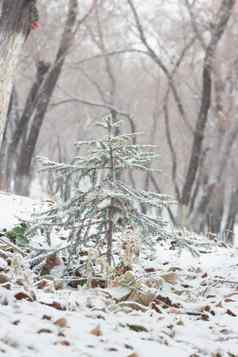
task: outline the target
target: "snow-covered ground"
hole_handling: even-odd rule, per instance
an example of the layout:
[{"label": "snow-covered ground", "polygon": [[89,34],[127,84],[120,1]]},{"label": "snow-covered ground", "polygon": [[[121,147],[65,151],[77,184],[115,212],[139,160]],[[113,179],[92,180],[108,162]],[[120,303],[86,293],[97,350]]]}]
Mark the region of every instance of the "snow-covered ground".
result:
[{"label": "snow-covered ground", "polygon": [[35,200],[21,196],[14,195],[10,194],[0,191],[0,230],[4,229],[8,229],[12,228],[22,220],[29,220],[31,216],[39,206],[39,202]]},{"label": "snow-covered ground", "polygon": [[[17,294],[23,292],[23,287],[13,285],[10,290],[0,286],[0,356],[15,357],[51,356],[82,357],[188,357],[209,356],[213,357],[228,356],[238,356],[238,250],[216,246],[205,240],[199,257],[194,257],[186,249],[179,254],[178,250],[173,250],[169,244],[159,245],[153,259],[139,261],[136,275],[142,282],[158,283],[157,299],[154,308],[145,306],[139,311],[125,302],[119,303],[112,298],[119,292],[117,287],[110,290],[81,288],[72,290],[67,288],[56,291],[32,288],[25,294]],[[7,228],[16,223],[18,217],[26,219],[35,208],[35,201],[4,194],[0,194],[0,227]],[[33,297],[31,302],[26,300],[28,295]]]}]

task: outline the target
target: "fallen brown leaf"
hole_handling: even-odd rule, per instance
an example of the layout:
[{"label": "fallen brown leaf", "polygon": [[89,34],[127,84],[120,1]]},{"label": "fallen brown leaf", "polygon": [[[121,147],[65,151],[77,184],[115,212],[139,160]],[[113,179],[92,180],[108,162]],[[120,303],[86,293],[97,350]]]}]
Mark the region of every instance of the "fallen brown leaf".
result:
[{"label": "fallen brown leaf", "polygon": [[58,334],[59,337],[65,337],[65,335],[61,330]]},{"label": "fallen brown leaf", "polygon": [[69,341],[67,340],[61,340],[63,341],[58,341],[54,344],[59,345],[59,344],[65,346],[70,346],[71,345]]},{"label": "fallen brown leaf", "polygon": [[58,266],[64,265],[64,263],[62,259],[56,255],[54,253],[46,258],[45,264],[43,266],[41,271],[41,275],[47,275],[51,273],[51,270]]},{"label": "fallen brown leaf", "polygon": [[129,324],[127,323],[128,328],[133,331],[138,332],[148,332],[148,329],[145,327],[141,325],[135,324]]},{"label": "fallen brown leaf", "polygon": [[37,331],[38,334],[45,333],[49,333],[47,334],[53,333],[50,329],[44,328],[41,329]]},{"label": "fallen brown leaf", "polygon": [[128,300],[130,300],[143,305],[145,306],[149,306],[150,303],[154,300],[155,296],[155,294],[150,292],[145,292],[145,293],[142,291],[133,290],[128,297]]},{"label": "fallen brown leaf", "polygon": [[200,315],[200,319],[204,321],[209,321],[209,315],[205,313],[203,313]]},{"label": "fallen brown leaf", "polygon": [[151,273],[156,271],[156,269],[152,267],[151,268],[149,267],[150,268],[146,268],[143,270],[147,273]]},{"label": "fallen brown leaf", "polygon": [[67,326],[67,320],[64,318],[60,318],[58,319],[53,323],[56,325],[61,328],[63,328]]},{"label": "fallen brown leaf", "polygon": [[42,318],[44,320],[50,320],[53,318],[49,315],[43,315]]},{"label": "fallen brown leaf", "polygon": [[118,349],[114,347],[111,347],[107,349],[109,352],[117,352],[118,350]]},{"label": "fallen brown leaf", "polygon": [[43,279],[39,281],[38,284],[38,288],[40,289],[44,289],[49,286],[50,282],[50,281],[46,279]]},{"label": "fallen brown leaf", "polygon": [[155,299],[154,300],[155,303],[161,305],[165,308],[172,307],[177,308],[181,308],[181,304],[179,303],[173,303],[169,297],[165,297],[161,295],[157,295]]},{"label": "fallen brown leaf", "polygon": [[168,283],[173,285],[176,284],[177,280],[177,274],[174,272],[170,272],[172,273],[162,274],[161,277],[162,278]]},{"label": "fallen brown leaf", "polygon": [[227,309],[226,313],[231,316],[233,317],[237,317],[237,313],[236,315],[232,310],[228,309]]},{"label": "fallen brown leaf", "polygon": [[225,298],[227,299],[224,299],[225,304],[226,303],[234,302],[236,301],[230,298]]},{"label": "fallen brown leaf", "polygon": [[103,335],[103,334],[99,325],[97,326],[89,332],[91,333],[90,334],[95,336],[99,336],[98,337]]},{"label": "fallen brown leaf", "polygon": [[34,300],[32,296],[29,294],[23,291],[21,291],[15,294],[15,298],[18,300],[25,300],[33,302],[32,301]]},{"label": "fallen brown leaf", "polygon": [[65,311],[67,309],[58,302],[54,301],[51,303],[40,302],[41,304],[52,307],[56,309],[61,311]]},{"label": "fallen brown leaf", "polygon": [[20,320],[16,320],[12,322],[12,324],[18,326],[21,321]]},{"label": "fallen brown leaf", "polygon": [[9,279],[8,275],[2,272],[0,274],[0,284],[6,284],[4,283],[9,282],[10,279]]},{"label": "fallen brown leaf", "polygon": [[151,308],[156,311],[156,312],[160,314],[161,312],[162,314],[162,312],[155,302],[152,302],[151,304]]}]

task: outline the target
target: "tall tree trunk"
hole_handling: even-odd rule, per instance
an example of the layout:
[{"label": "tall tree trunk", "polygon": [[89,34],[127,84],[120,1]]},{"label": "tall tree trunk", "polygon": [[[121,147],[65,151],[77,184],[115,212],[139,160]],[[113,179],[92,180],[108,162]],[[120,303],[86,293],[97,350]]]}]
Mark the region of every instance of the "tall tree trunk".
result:
[{"label": "tall tree trunk", "polygon": [[200,107],[194,135],[192,149],[185,181],[182,192],[181,205],[188,206],[190,201],[192,192],[199,166],[201,156],[205,130],[208,118],[209,109],[210,109],[212,89],[212,78],[214,67],[214,60],[217,47],[224,33],[232,12],[232,10],[235,4],[236,0],[223,0],[220,6],[217,16],[214,20],[215,25],[211,34],[211,38],[207,47],[204,60],[202,79],[202,95]]},{"label": "tall tree trunk", "polygon": [[[79,27],[89,16],[95,7],[97,0],[92,0],[89,10],[82,18],[78,20],[78,0],[68,0],[68,11],[63,33],[61,39],[58,51],[55,60],[51,65],[42,61],[38,63],[36,80],[31,89],[26,101],[23,113],[18,122],[18,124],[11,136],[11,140],[8,141],[7,160],[15,178],[14,183],[13,191],[19,194],[28,195],[30,186],[30,177],[32,165],[32,161],[36,145],[45,116],[56,85],[62,70],[66,58],[73,43],[76,34]],[[37,0],[24,0],[24,5],[32,2]],[[5,150],[1,149],[0,157]],[[3,174],[7,172],[2,171]],[[0,171],[1,173],[1,164]]]},{"label": "tall tree trunk", "polygon": [[15,185],[14,189],[15,193],[22,195],[29,195],[29,191],[31,178],[31,165],[37,142],[44,119],[51,99],[62,70],[68,51],[72,44],[75,36],[76,30],[78,10],[78,0],[69,0],[69,5],[67,17],[63,33],[58,51],[54,63],[47,68],[47,65],[44,70],[44,79],[38,87],[37,93],[31,105],[31,111],[26,106],[26,111],[28,111],[28,119],[25,121],[29,123],[27,127],[27,135],[24,141],[20,146],[16,165],[15,180]]},{"label": "tall tree trunk", "polygon": [[[0,6],[1,15],[0,20],[0,146],[3,138],[4,129],[6,124],[9,105],[12,91],[14,75],[21,52],[25,41],[29,33],[31,26],[31,0],[2,0]],[[0,173],[0,189],[4,189],[5,187],[4,179],[1,171]]]}]

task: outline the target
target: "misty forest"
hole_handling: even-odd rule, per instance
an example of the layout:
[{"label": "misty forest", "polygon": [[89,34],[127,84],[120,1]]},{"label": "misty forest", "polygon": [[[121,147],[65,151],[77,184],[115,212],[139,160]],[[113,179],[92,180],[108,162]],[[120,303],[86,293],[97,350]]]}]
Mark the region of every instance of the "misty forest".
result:
[{"label": "misty forest", "polygon": [[57,357],[62,353],[67,357],[238,357],[238,164],[236,155],[238,148],[238,0],[0,0],[0,357]]}]

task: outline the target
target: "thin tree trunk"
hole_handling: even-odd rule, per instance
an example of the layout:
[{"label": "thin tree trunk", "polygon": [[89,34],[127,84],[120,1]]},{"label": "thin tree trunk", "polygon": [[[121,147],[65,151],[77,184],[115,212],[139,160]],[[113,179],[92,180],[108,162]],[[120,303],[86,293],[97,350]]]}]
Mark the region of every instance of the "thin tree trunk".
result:
[{"label": "thin tree trunk", "polygon": [[[108,212],[108,223],[107,244],[107,261],[109,266],[111,266],[112,260],[112,252],[113,232],[113,226],[114,206],[114,201],[112,198],[111,200]],[[114,160],[113,153],[112,142],[111,142],[113,134],[112,130],[113,118],[110,118],[111,122],[108,123],[109,139],[108,146],[109,144],[110,152],[110,170],[111,182],[114,183],[115,181],[115,177]]]},{"label": "thin tree trunk", "polygon": [[12,155],[9,154],[11,140],[12,136],[19,124],[20,115],[19,117],[18,98],[17,93],[14,86],[13,88],[7,117],[7,121],[6,123],[0,150],[0,172],[2,172],[2,177],[4,178],[5,186],[5,190],[11,192],[14,179],[14,170],[13,170],[16,160],[16,147],[14,146],[12,150]]}]

